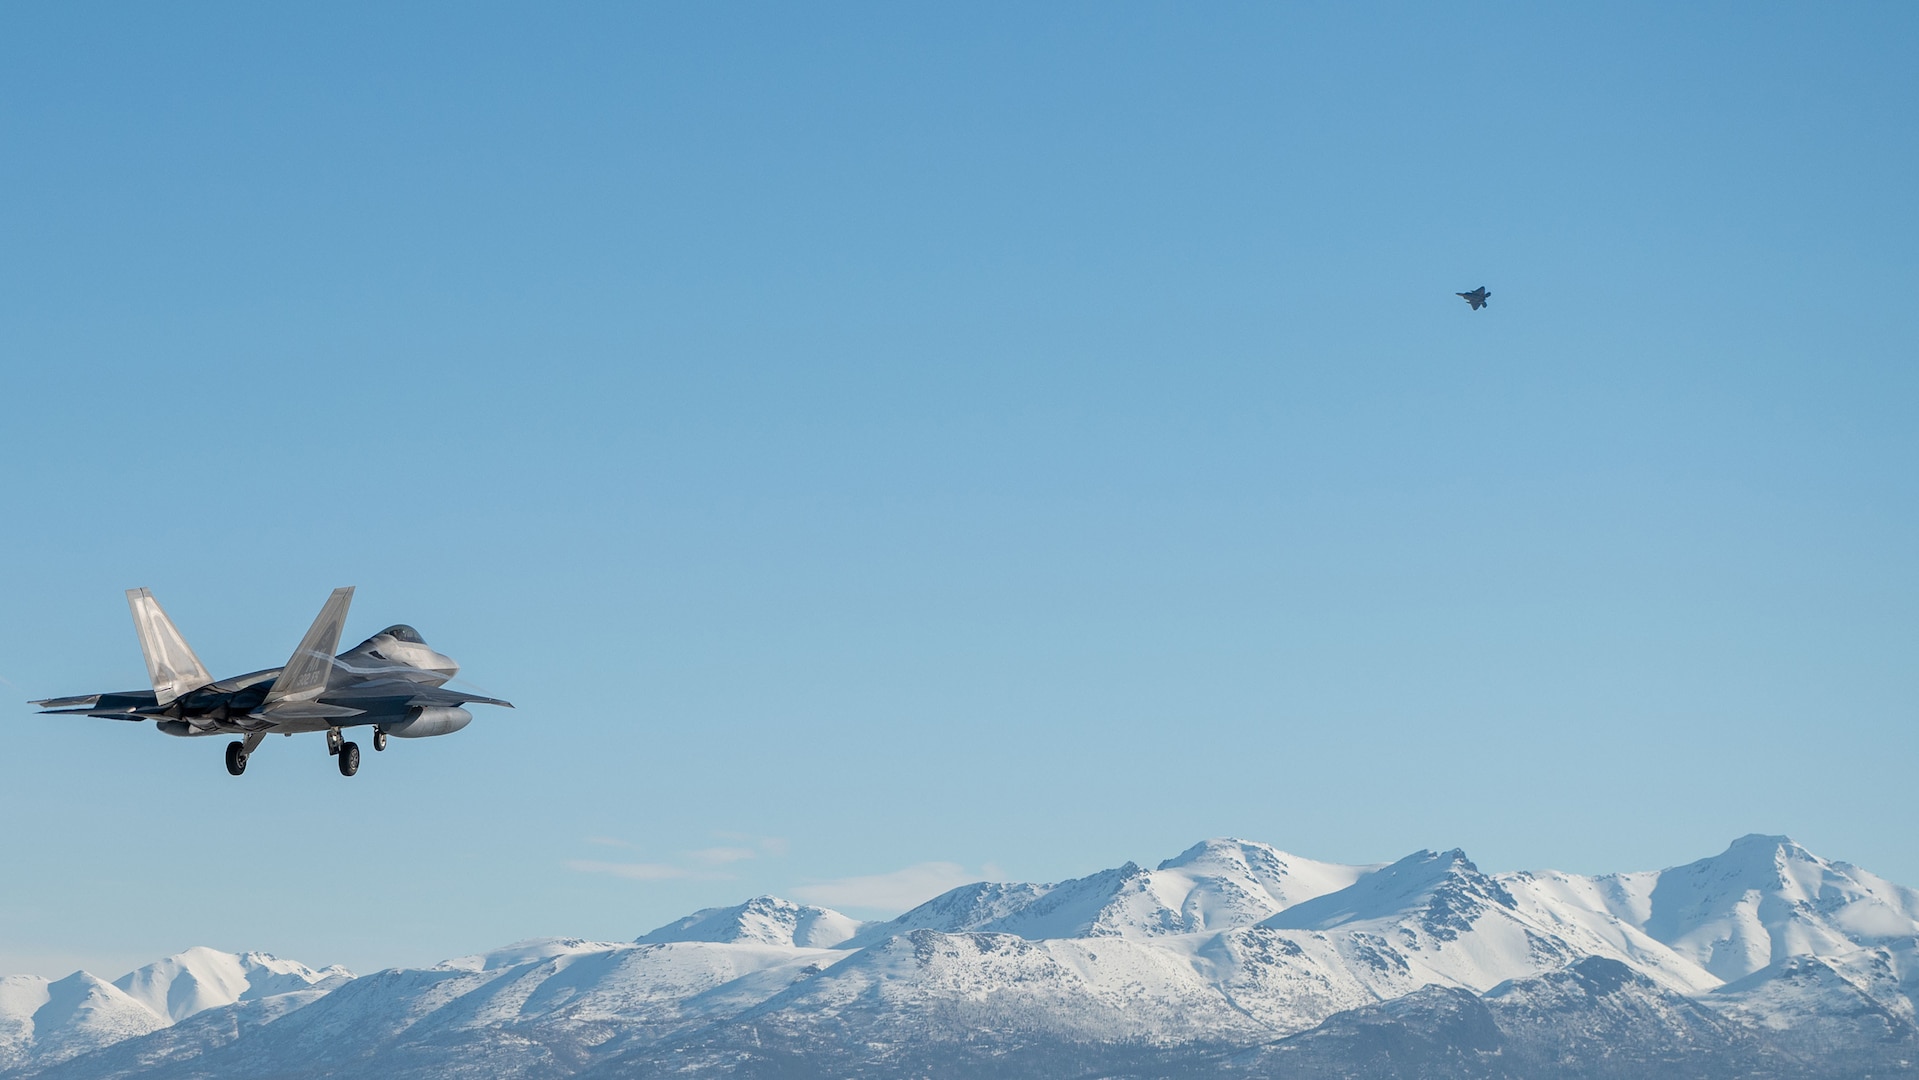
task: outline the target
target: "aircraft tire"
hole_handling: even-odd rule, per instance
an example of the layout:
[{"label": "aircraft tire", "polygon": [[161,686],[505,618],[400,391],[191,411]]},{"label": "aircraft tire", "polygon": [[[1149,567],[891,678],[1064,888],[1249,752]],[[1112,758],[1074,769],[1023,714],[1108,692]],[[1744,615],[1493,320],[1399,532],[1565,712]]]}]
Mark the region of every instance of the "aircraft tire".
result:
[{"label": "aircraft tire", "polygon": [[373,737],[373,747],[376,752],[384,751],[387,745],[388,735],[384,730],[376,730]]},{"label": "aircraft tire", "polygon": [[228,744],[225,754],[227,771],[234,776],[239,776],[243,774],[247,765],[248,756],[245,752],[244,745],[241,741],[234,741]]},{"label": "aircraft tire", "polygon": [[356,743],[350,742],[343,742],[340,747],[338,753],[338,764],[340,772],[343,776],[353,776],[357,771],[360,761],[360,751]]}]

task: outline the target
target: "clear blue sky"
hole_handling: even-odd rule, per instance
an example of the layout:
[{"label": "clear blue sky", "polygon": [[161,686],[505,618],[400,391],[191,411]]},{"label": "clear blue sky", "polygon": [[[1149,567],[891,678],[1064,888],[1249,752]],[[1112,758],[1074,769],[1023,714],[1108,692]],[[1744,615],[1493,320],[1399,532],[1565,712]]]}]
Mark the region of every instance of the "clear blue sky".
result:
[{"label": "clear blue sky", "polygon": [[[1764,830],[1919,886],[1919,424],[1919,10],[1910,5],[1096,5],[9,5],[0,9],[0,607],[1,972],[119,971],[195,943],[368,968],[437,959],[543,933],[628,938],[687,911],[764,892],[873,902],[971,874],[1054,880],[1235,833],[1319,858],[1368,862],[1458,844],[1487,868],[1639,869],[1684,862]],[[314,736],[268,743],[236,782],[216,740],[171,740],[146,727],[33,716],[25,699],[145,684],[121,590],[150,586],[217,674],[282,664],[332,586],[358,585],[348,638],[405,620],[464,663],[472,685],[520,703],[446,739],[399,744],[344,781]],[[1452,294],[1484,283],[1494,301],[1475,314]]]}]

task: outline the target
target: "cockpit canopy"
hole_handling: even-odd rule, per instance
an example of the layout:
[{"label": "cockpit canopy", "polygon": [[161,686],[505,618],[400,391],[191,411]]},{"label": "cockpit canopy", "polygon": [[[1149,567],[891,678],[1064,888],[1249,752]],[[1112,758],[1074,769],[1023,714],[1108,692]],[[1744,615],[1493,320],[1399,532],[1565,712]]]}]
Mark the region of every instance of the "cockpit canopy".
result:
[{"label": "cockpit canopy", "polygon": [[[402,659],[401,655],[391,656],[378,650],[384,640],[389,653],[396,652],[403,654],[411,652],[433,655],[420,634],[413,627],[403,624],[396,624],[378,632],[360,643],[353,651],[368,653],[378,659]],[[402,645],[413,645],[421,647],[418,651],[405,649]]]}]

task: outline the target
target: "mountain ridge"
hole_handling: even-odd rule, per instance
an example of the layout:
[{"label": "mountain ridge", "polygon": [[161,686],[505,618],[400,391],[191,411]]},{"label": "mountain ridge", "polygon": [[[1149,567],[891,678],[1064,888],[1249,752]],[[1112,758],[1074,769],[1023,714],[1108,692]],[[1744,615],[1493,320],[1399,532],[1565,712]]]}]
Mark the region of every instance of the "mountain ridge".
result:
[{"label": "mountain ridge", "polygon": [[1708,858],[1665,870],[1586,876],[1553,871],[1484,873],[1459,849],[1415,852],[1394,862],[1353,866],[1318,862],[1237,837],[1207,839],[1149,869],[1134,863],[1055,883],[974,883],[949,890],[890,921],[864,924],[840,913],[767,895],[694,913],[626,942],[539,938],[417,969],[394,969],[356,978],[259,955],[190,950],[109,983],[82,972],[57,981],[0,979],[0,1078],[181,1078],[213,1075],[352,1076],[378,1058],[384,1075],[560,1078],[707,1064],[717,1073],[819,1075],[1053,1074],[1060,1069],[1333,1073],[1383,1053],[1414,1056],[1429,1075],[1615,1075],[1565,1064],[1603,1045],[1617,1069],[1683,1065],[1701,1075],[1817,1076],[1821,1060],[1882,1075],[1908,1075],[1919,1055],[1919,893],[1777,837],[1749,834]]}]

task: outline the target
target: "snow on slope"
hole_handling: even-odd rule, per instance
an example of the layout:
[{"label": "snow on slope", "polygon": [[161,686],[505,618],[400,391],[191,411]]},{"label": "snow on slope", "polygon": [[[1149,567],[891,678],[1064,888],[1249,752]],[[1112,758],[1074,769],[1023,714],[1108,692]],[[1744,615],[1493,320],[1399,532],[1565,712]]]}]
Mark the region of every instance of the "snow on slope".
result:
[{"label": "snow on slope", "polygon": [[377,1075],[504,1078],[569,1075],[594,1054],[611,1054],[630,1043],[655,1041],[713,1018],[733,1016],[848,955],[842,951],[749,943],[677,942],[646,945],[542,938],[425,969],[394,969],[362,976],[238,1038],[199,1032],[176,1048],[174,1038],[231,1012],[243,1027],[251,1010],[300,995],[284,995],[199,1014],[180,1025],[77,1063],[46,1080],[99,1080],[103,1076],[183,1075],[370,1075],[368,1060],[378,1060]]},{"label": "snow on slope", "polygon": [[165,1027],[167,1021],[114,986],[83,971],[55,981],[19,976],[0,980],[0,1069],[49,1065]]},{"label": "snow on slope", "polygon": [[1919,935],[1919,892],[1898,887],[1847,865],[1820,859],[1786,837],[1754,835],[1738,839],[1723,854],[1659,873],[1648,896],[1649,908],[1642,928],[1726,981],[1742,978],[1788,956],[1832,953],[1875,942]]},{"label": "snow on slope", "polygon": [[[1786,837],[1753,834],[1734,841],[1724,853],[1668,870],[1585,877],[1555,872],[1506,874],[1499,877],[1524,910],[1584,951],[1615,955],[1670,987],[1695,994],[1769,970],[1787,971],[1780,965],[1794,957],[1816,955],[1830,959],[1843,970],[1860,967],[1853,979],[1884,1006],[1907,1014],[1919,996],[1919,891],[1899,886],[1849,864],[1820,858]],[[1886,967],[1887,978],[1869,974],[1874,965]]]},{"label": "snow on slope", "polygon": [[1583,953],[1620,959],[1668,989],[1685,994],[1703,993],[1721,985],[1721,980],[1684,955],[1650,936],[1636,923],[1615,914],[1615,910],[1633,910],[1636,901],[1622,898],[1639,895],[1620,888],[1623,880],[1657,875],[1613,875],[1598,879],[1554,871],[1503,873],[1496,878],[1514,899],[1517,909]]},{"label": "snow on slope", "polygon": [[1355,967],[1332,934],[1245,926],[1217,933],[1154,940],[1154,946],[1182,951],[1197,973],[1236,1009],[1280,1035],[1304,1030],[1337,1013],[1404,993],[1416,986],[1408,967],[1397,962]]},{"label": "snow on slope", "polygon": [[188,1064],[251,1034],[325,995],[329,991],[318,989],[272,995],[210,1009],[141,1037],[127,1039],[30,1073],[34,1080],[119,1080],[146,1075],[157,1063]]},{"label": "snow on slope", "polygon": [[174,1023],[207,1009],[275,994],[312,989],[323,984],[336,984],[352,978],[351,972],[336,966],[320,972],[298,963],[255,952],[238,955],[203,947],[194,947],[130,973],[114,981],[114,985],[159,1015]]},{"label": "snow on slope", "polygon": [[798,904],[778,897],[760,896],[740,905],[705,909],[654,930],[638,939],[641,944],[687,941],[740,942],[812,948],[834,947],[846,942],[859,932],[864,923],[831,909]]},{"label": "snow on slope", "polygon": [[1440,853],[1421,851],[1366,875],[1347,888],[1293,906],[1259,924],[1266,928],[1327,932],[1354,970],[1373,976],[1368,980],[1381,988],[1383,997],[1434,982],[1484,991],[1501,982],[1543,973],[1579,958],[1581,952],[1521,910],[1516,900],[1499,881],[1479,871],[1461,850]]},{"label": "snow on slope", "polygon": [[85,971],[54,981],[28,976],[0,978],[0,1071],[28,1066],[41,1068],[161,1029],[201,1011],[296,990],[328,989],[352,978],[345,969],[333,968],[318,972],[303,965],[257,953],[238,956],[199,946],[146,966],[110,984]]},{"label": "snow on slope", "polygon": [[1827,958],[1804,955],[1782,959],[1777,964],[1719,988],[1708,998],[1717,1008],[1754,1026],[1774,1030],[1813,1030],[1826,1040],[1837,1042],[1863,1038],[1876,1041],[1902,1040],[1919,1050],[1919,1031],[1914,1031],[1912,1003],[1883,985],[1874,988],[1868,975],[1864,986],[1858,977]]},{"label": "snow on slope", "polygon": [[555,1022],[567,1026],[640,1022],[648,1028],[669,1028],[685,1017],[698,1018],[713,1010],[734,1011],[767,998],[796,978],[846,958],[842,951],[750,942],[607,943],[572,939],[534,939],[485,954],[453,960],[422,971],[398,969],[354,980],[321,1001],[297,1026],[353,1026],[361,1013],[377,1013],[386,1036],[397,1036],[422,1023],[432,1028],[472,1029],[502,1022]]},{"label": "snow on slope", "polygon": [[1008,934],[967,933],[947,934],[921,928],[856,953],[816,977],[796,982],[746,1014],[747,1021],[770,1020],[789,1030],[812,1030],[824,1039],[850,1026],[866,1037],[890,1041],[971,1039],[1010,1028],[1082,1040],[1181,1039],[1259,1035],[1265,1027],[1234,1008],[1175,951],[1118,938],[1029,940]]},{"label": "snow on slope", "polygon": [[0,1071],[25,1063],[32,1042],[34,1031],[33,1015],[49,1000],[48,985],[50,981],[36,976],[17,975],[0,978]]}]

